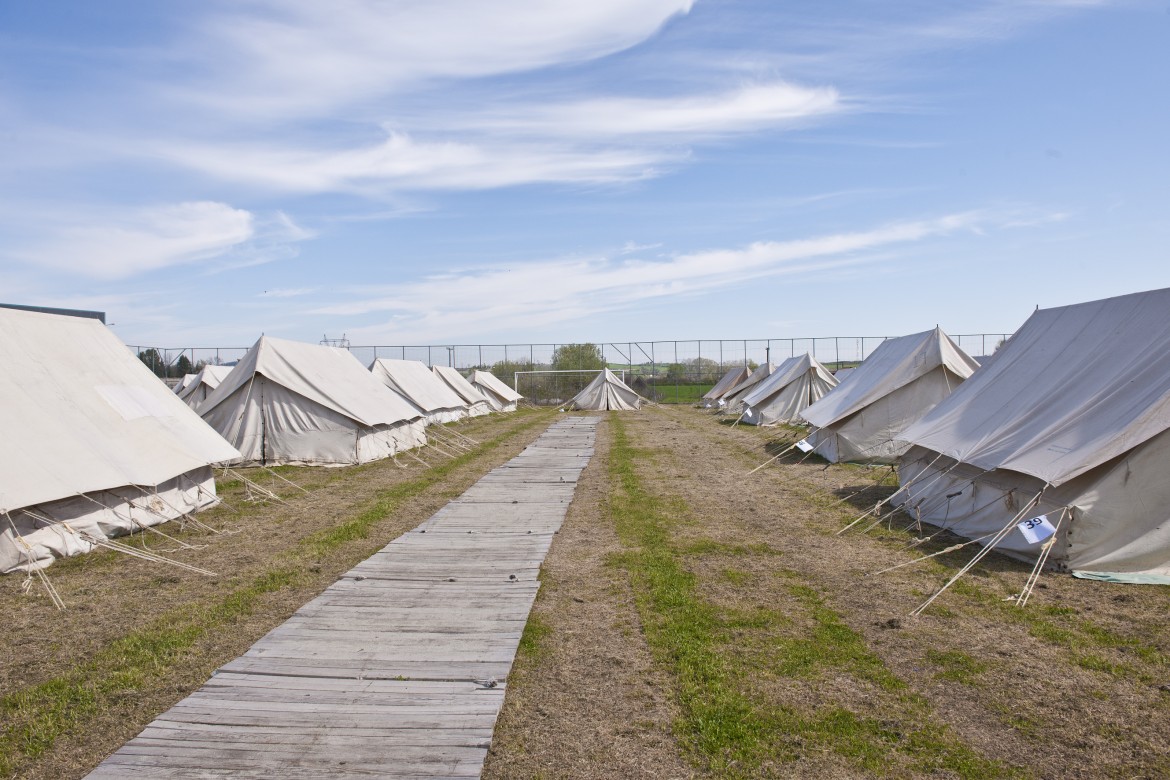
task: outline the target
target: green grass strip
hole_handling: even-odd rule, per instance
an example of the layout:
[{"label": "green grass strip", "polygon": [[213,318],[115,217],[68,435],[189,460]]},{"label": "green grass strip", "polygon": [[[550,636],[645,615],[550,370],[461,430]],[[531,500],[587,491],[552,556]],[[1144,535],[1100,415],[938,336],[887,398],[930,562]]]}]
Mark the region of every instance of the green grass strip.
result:
[{"label": "green grass strip", "polygon": [[[612,561],[628,571],[649,646],[656,660],[673,675],[680,712],[674,733],[693,762],[724,778],[757,777],[766,763],[795,761],[806,747],[827,749],[876,776],[897,772],[900,765],[889,758],[898,752],[910,766],[926,771],[946,770],[961,778],[1015,777],[1020,773],[987,759],[956,740],[945,727],[925,722],[930,710],[922,698],[902,692],[906,684],[893,675],[813,589],[794,583],[789,591],[812,617],[815,627],[809,639],[775,646],[771,662],[783,662],[792,651],[807,657],[787,671],[797,676],[813,668],[807,652],[819,648],[818,665],[835,665],[892,693],[890,719],[867,718],[835,705],[809,712],[757,702],[745,691],[762,671],[740,654],[726,652],[726,628],[768,624],[784,619],[766,610],[738,616],[699,597],[697,575],[686,569],[683,562],[705,552],[702,545],[674,546],[673,530],[692,522],[682,501],[662,499],[644,488],[636,472],[636,460],[656,454],[632,447],[621,418],[613,415],[609,470],[611,481],[609,510],[624,551]],[[907,726],[904,721],[910,715],[916,722]],[[727,552],[711,546],[710,552]]]},{"label": "green grass strip", "polygon": [[[168,612],[142,629],[120,637],[62,676],[2,696],[0,705],[0,776],[15,775],[23,762],[40,757],[53,747],[57,739],[124,695],[149,688],[153,680],[181,661],[200,638],[231,625],[239,618],[251,614],[262,596],[303,583],[304,559],[314,560],[352,541],[367,539],[373,526],[392,513],[403,501],[421,494],[464,465],[478,459],[522,433],[547,422],[552,412],[543,410],[518,414],[531,414],[532,418],[512,427],[466,453],[431,468],[418,477],[379,492],[372,503],[355,516],[330,529],[306,537],[271,568],[211,605],[185,607]],[[370,552],[360,549],[348,557],[363,560]]]}]

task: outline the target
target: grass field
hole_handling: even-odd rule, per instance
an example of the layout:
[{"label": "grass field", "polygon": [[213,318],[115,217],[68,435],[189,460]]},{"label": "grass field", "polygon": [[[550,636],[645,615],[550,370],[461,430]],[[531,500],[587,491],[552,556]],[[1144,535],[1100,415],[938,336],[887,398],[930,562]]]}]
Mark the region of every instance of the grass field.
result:
[{"label": "grass field", "polygon": [[[609,416],[599,428],[597,450],[542,570],[543,585],[520,648],[485,771],[487,778],[708,777],[929,778],[1170,777],[1170,630],[1165,626],[1168,590],[1046,576],[1025,610],[1005,600],[1023,584],[1029,567],[992,554],[919,618],[907,615],[967,558],[954,552],[877,577],[871,573],[944,548],[947,542],[918,542],[904,520],[863,533],[835,534],[855,515],[891,490],[887,471],[802,462],[787,456],[749,478],[746,473],[800,432],[735,426],[688,406],[665,405]],[[455,459],[427,450],[405,470],[390,461],[343,469],[281,469],[279,473],[309,490],[305,495],[260,472],[253,475],[278,491],[288,504],[252,503],[242,481],[220,484],[228,505],[199,516],[224,534],[167,530],[175,539],[135,540],[158,551],[189,544],[169,555],[221,573],[210,579],[104,551],[57,563],[47,571],[70,608],[59,614],[35,584],[26,595],[19,575],[0,579],[6,631],[0,662],[0,777],[79,778],[150,721],[359,561],[423,520],[542,432],[558,413],[528,408],[514,415],[483,417],[457,428],[482,444]]]}]

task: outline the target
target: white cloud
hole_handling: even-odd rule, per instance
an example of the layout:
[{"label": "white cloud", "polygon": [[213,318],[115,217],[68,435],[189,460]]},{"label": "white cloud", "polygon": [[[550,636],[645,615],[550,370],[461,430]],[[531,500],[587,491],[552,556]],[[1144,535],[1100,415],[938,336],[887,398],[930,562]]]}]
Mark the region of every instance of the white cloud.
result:
[{"label": "white cloud", "polygon": [[526,113],[502,111],[480,117],[473,115],[465,120],[469,126],[491,131],[506,131],[523,135],[569,136],[608,140],[631,136],[687,136],[690,140],[715,134],[739,133],[787,124],[840,111],[841,103],[838,91],[830,87],[807,88],[785,83],[752,84],[717,94],[681,95],[662,98],[600,97],[556,105],[535,104],[526,107]]},{"label": "white cloud", "polygon": [[97,278],[118,278],[176,265],[191,263],[218,256],[250,240],[254,233],[254,218],[250,212],[216,202],[198,201],[157,206],[122,212],[80,213],[62,209],[68,216],[56,216],[40,227],[40,234],[54,234],[54,238],[31,244],[10,252],[14,257],[27,263],[70,271]]},{"label": "white cloud", "polygon": [[388,343],[401,343],[416,339],[455,338],[476,332],[534,328],[582,319],[602,312],[623,309],[648,300],[690,296],[766,278],[804,276],[866,263],[863,253],[1001,222],[1002,218],[969,211],[933,219],[895,223],[866,231],[835,234],[800,240],[759,242],[735,249],[718,249],[675,255],[663,260],[614,259],[607,257],[567,258],[429,278],[388,288],[384,295],[316,309],[313,314],[355,317],[378,313],[391,315],[385,323],[369,327],[346,327],[351,336]]},{"label": "white cloud", "polygon": [[655,174],[656,166],[681,158],[681,153],[632,149],[582,148],[561,144],[533,144],[449,142],[416,142],[410,135],[395,132],[376,145],[339,150],[261,146],[175,146],[157,153],[181,164],[218,178],[283,191],[308,193],[345,191],[371,194],[398,189],[425,190],[494,188],[539,182],[558,182],[598,184],[634,180]]},{"label": "white cloud", "polygon": [[16,237],[6,256],[35,268],[63,270],[96,279],[120,279],[175,266],[199,264],[203,270],[210,273],[267,262],[294,254],[293,244],[315,237],[315,233],[302,227],[281,211],[263,217],[216,201],[194,201],[130,209],[60,205],[39,212],[32,208],[7,214],[7,232],[27,236],[23,241]]},{"label": "white cloud", "polygon": [[[398,190],[482,189],[534,183],[604,184],[636,180],[660,174],[662,167],[679,163],[688,156],[676,143],[779,126],[840,111],[839,94],[831,88],[808,89],[780,83],[746,86],[723,93],[648,99],[632,98],[597,98],[551,106],[540,104],[514,105],[476,115],[473,110],[458,116],[439,113],[427,122],[476,140],[417,141],[410,133],[388,129],[384,142],[349,148],[282,147],[277,145],[181,144],[158,146],[148,153],[219,178],[282,191],[309,193],[338,191],[376,193]],[[653,140],[670,140],[668,145],[654,145]]]},{"label": "white cloud", "polygon": [[189,96],[266,120],[278,115],[314,115],[327,109],[420,86],[420,82],[449,78],[464,79],[534,70],[553,65],[590,60],[620,51],[644,41],[675,15],[689,13],[694,0],[591,0],[582,3],[559,0],[512,0],[505,5],[478,0],[436,0],[390,3],[373,0],[253,0],[206,20],[199,40],[192,42],[188,56],[204,62],[213,75],[210,83],[199,84]]}]

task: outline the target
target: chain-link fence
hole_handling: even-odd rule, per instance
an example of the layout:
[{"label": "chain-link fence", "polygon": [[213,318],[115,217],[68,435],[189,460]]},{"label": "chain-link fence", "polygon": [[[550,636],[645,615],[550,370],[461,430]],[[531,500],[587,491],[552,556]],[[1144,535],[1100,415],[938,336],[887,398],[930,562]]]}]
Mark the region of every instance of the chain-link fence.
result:
[{"label": "chain-link fence", "polygon": [[[417,360],[429,365],[447,365],[465,372],[479,367],[491,372],[535,403],[558,404],[574,396],[603,367],[624,371],[626,382],[645,397],[665,403],[694,403],[731,368],[745,366],[753,369],[766,362],[779,363],[787,358],[808,352],[833,371],[858,365],[888,336],[840,336],[809,338],[633,342],[581,342],[570,344],[437,345],[415,346],[345,346],[364,366],[379,358]],[[232,365],[247,352],[248,347],[196,347],[170,348],[131,346],[131,350],[160,377],[174,380],[207,364]],[[950,337],[969,354],[975,357],[990,355],[1010,334],[955,334]]]}]

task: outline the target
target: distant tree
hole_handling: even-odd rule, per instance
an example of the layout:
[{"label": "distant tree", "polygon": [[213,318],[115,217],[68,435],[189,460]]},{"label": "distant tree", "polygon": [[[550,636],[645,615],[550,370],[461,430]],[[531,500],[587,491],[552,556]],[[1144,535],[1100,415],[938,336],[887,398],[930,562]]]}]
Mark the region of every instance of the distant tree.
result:
[{"label": "distant tree", "polygon": [[554,370],[599,370],[607,366],[601,349],[598,345],[590,343],[562,345],[555,350],[552,357],[552,366]]},{"label": "distant tree", "polygon": [[680,363],[671,363],[667,369],[666,378],[668,382],[676,383],[685,379],[686,377],[687,370],[685,365]]},{"label": "distant tree", "polygon": [[182,377],[187,374],[196,373],[197,370],[185,354],[182,354],[168,372],[171,377]]},{"label": "distant tree", "polygon": [[156,348],[149,348],[138,353],[138,358],[157,376],[161,378],[166,376],[166,366],[165,362]]},{"label": "distant tree", "polygon": [[758,367],[759,369],[759,364],[754,361],[749,359],[747,362],[747,367],[749,370],[754,372]]},{"label": "distant tree", "polygon": [[688,370],[688,378],[693,382],[704,383],[717,381],[721,376],[723,372],[719,363],[713,359],[700,357],[691,360],[687,362]]},{"label": "distant tree", "polygon": [[530,360],[511,360],[499,361],[491,365],[489,371],[495,376],[511,386],[515,377],[515,372],[537,370],[538,367],[534,365]]}]

